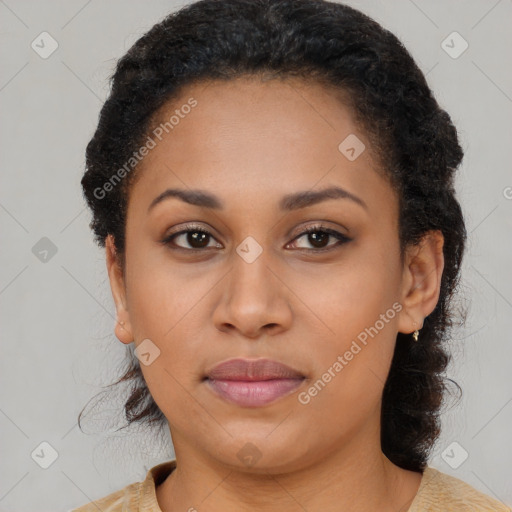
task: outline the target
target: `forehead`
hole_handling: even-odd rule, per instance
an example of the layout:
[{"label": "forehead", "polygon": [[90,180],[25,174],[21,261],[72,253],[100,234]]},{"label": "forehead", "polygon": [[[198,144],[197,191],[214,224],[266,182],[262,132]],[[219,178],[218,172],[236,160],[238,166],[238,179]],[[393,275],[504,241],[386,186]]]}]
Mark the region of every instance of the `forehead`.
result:
[{"label": "forehead", "polygon": [[[269,197],[274,194],[279,197],[296,190],[307,190],[337,184],[357,195],[369,197],[379,192],[379,188],[390,188],[382,176],[373,157],[373,149],[365,134],[355,122],[349,108],[333,90],[314,82],[305,82],[298,79],[263,80],[252,77],[244,77],[233,80],[202,82],[185,87],[177,97],[162,108],[156,116],[149,134],[155,144],[136,171],[141,174],[132,192],[149,203],[167,187],[206,189],[225,199],[226,204],[242,195],[252,194],[251,201]],[[347,145],[356,148],[356,159],[346,157]]]}]

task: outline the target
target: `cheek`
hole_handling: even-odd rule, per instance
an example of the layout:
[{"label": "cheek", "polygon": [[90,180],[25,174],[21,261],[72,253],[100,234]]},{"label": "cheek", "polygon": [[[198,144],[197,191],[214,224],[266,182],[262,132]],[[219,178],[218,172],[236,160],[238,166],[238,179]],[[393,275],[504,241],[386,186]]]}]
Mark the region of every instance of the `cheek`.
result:
[{"label": "cheek", "polygon": [[351,259],[350,265],[346,260],[331,269],[323,278],[318,274],[314,280],[301,278],[301,296],[307,297],[307,304],[314,315],[309,314],[316,327],[315,335],[310,337],[314,340],[314,356],[315,380],[312,388],[303,399],[320,412],[325,407],[339,420],[351,410],[366,410],[375,406],[380,399],[392,358],[396,337],[396,318],[401,307],[397,300],[398,267],[376,247],[373,251],[361,252],[359,257]]},{"label": "cheek", "polygon": [[[293,290],[308,308],[304,313],[320,331],[325,339],[342,349],[348,340],[354,338],[364,329],[374,325],[379,319],[381,314],[386,314],[398,297],[399,282],[400,274],[392,256],[384,254],[375,246],[362,248],[356,247],[327,268],[310,268],[300,272],[295,271],[295,275],[289,274],[288,279],[294,281]],[[393,309],[388,316],[395,316]]]},{"label": "cheek", "polygon": [[130,295],[129,306],[130,318],[137,347],[144,339],[149,339],[158,349],[158,355],[150,365],[140,365],[146,382],[153,399],[168,419],[176,419],[177,411],[186,411],[188,422],[192,416],[198,425],[203,421],[204,411],[189,397],[202,377],[201,354],[204,349],[200,341],[206,337],[196,330],[205,323],[199,317],[201,308],[199,303],[207,291],[207,284],[197,285],[166,269],[149,266],[139,266],[128,285]]},{"label": "cheek", "polygon": [[331,427],[324,425],[323,430],[329,431],[333,428],[341,434],[361,425],[379,406],[393,355],[396,333],[393,323],[397,313],[391,304],[384,306],[381,297],[359,296],[355,302],[356,296],[339,291],[331,296],[332,301],[326,306],[324,320],[333,332],[324,328],[322,336],[311,336],[315,340],[314,347],[310,345],[307,350],[315,356],[311,358],[313,369],[313,377],[308,388],[297,398],[305,415],[314,418],[323,417]]},{"label": "cheek", "polygon": [[[176,329],[181,329],[190,324],[197,312],[197,306],[214,282],[206,274],[200,277],[182,266],[174,264],[159,251],[146,250],[135,253],[127,269],[128,308],[135,339],[151,337],[166,343],[174,337]],[[154,252],[159,254],[154,258]]]},{"label": "cheek", "polygon": [[[127,287],[128,309],[136,347],[148,338],[157,347],[156,351],[159,355],[150,366],[140,365],[152,393],[159,395],[159,387],[163,384],[167,394],[178,387],[174,378],[186,385],[193,378],[197,379],[198,366],[197,355],[200,351],[201,336],[194,330],[205,323],[199,319],[199,304],[209,288],[207,281],[192,282],[169,265],[156,264],[148,258],[143,261],[142,257],[137,264],[133,259],[127,274]],[[152,385],[158,389],[151,389]]]}]

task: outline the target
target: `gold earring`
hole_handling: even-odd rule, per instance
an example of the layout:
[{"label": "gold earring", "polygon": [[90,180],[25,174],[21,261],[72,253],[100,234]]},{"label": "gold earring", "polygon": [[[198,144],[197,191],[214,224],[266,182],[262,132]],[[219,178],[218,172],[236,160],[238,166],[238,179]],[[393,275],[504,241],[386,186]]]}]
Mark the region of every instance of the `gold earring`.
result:
[{"label": "gold earring", "polygon": [[[420,330],[416,329],[413,334],[413,338],[416,343],[418,340],[419,335],[419,331]],[[420,329],[424,326],[422,325],[421,324]]]}]

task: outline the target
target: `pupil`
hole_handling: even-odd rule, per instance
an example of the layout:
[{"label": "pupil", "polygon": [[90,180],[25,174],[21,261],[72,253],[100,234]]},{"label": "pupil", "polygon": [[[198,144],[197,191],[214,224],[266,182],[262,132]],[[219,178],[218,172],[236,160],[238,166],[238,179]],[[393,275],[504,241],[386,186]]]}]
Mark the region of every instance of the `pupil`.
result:
[{"label": "pupil", "polygon": [[198,248],[204,247],[208,245],[208,241],[207,240],[208,234],[206,233],[201,232],[197,231],[198,232],[189,232],[188,235],[188,243],[193,247],[200,247]]},{"label": "pupil", "polygon": [[[320,232],[309,233],[310,242],[311,244],[316,247],[323,247],[326,245],[321,242],[325,242],[328,238],[330,234],[323,232],[318,231]],[[313,242],[310,241],[313,240]]]}]

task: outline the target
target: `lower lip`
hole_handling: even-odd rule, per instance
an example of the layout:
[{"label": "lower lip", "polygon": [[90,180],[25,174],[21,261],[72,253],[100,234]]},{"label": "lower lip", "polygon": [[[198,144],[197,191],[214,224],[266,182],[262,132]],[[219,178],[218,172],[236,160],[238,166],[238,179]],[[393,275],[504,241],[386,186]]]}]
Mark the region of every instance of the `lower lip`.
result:
[{"label": "lower lip", "polygon": [[295,390],[302,384],[305,379],[277,379],[262,381],[253,381],[213,380],[207,379],[207,383],[212,390],[224,399],[243,407],[257,407],[265,405],[278,399],[290,393]]}]

